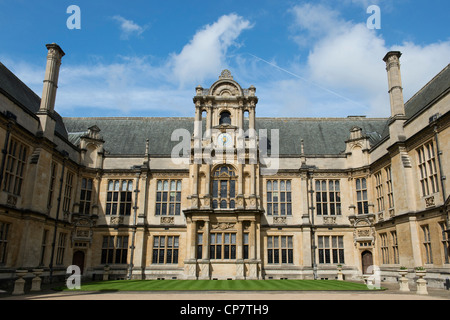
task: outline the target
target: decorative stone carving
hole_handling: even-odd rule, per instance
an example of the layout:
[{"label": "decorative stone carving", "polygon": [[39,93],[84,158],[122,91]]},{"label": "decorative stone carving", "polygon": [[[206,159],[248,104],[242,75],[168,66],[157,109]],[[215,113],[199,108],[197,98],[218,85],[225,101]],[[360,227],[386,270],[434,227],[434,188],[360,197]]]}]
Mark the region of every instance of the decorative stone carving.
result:
[{"label": "decorative stone carving", "polygon": [[221,76],[220,74],[219,79],[229,79],[233,80],[233,76],[232,76],[230,71],[227,69],[225,69],[221,72]]},{"label": "decorative stone carving", "polygon": [[119,225],[117,224],[122,224],[124,220],[125,219],[121,216],[112,216],[110,219],[110,223],[112,224]]},{"label": "decorative stone carving", "polygon": [[210,267],[209,263],[199,263],[199,279],[209,279],[210,275]]},{"label": "decorative stone carving", "polygon": [[235,223],[230,223],[222,222],[220,223],[214,224],[211,226],[212,230],[227,230],[234,229],[235,227]]},{"label": "decorative stone carving", "polygon": [[427,208],[436,206],[435,205],[435,200],[434,196],[430,196],[432,197],[425,198],[426,209]]},{"label": "decorative stone carving", "polygon": [[90,234],[89,230],[77,230],[76,233],[76,237],[87,238],[91,235]]},{"label": "decorative stone carving", "polygon": [[324,216],[323,219],[323,223],[325,224],[332,225],[336,224],[336,217],[328,217]]},{"label": "decorative stone carving", "polygon": [[357,234],[359,238],[360,237],[370,237],[370,230],[358,230]]},{"label": "decorative stone carving", "polygon": [[7,204],[10,206],[15,207],[17,203],[17,197],[12,195],[8,195],[7,200]]},{"label": "decorative stone carving", "polygon": [[273,224],[282,225],[286,225],[287,222],[286,217],[273,217]]},{"label": "decorative stone carving", "polygon": [[184,264],[185,266],[185,274],[187,275],[187,279],[192,279],[190,280],[197,279],[197,266],[196,262],[187,261],[186,260]]},{"label": "decorative stone carving", "polygon": [[174,224],[174,217],[162,217],[161,216],[160,221],[161,224],[172,225]]},{"label": "decorative stone carving", "polygon": [[198,198],[196,197],[192,197],[191,200],[191,207],[194,208],[198,208]]}]

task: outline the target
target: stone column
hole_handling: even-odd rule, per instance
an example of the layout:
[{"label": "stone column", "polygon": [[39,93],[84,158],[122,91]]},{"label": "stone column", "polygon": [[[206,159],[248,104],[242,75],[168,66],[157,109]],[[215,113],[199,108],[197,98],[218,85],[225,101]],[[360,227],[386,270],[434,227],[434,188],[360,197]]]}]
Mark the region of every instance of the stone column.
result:
[{"label": "stone column", "polygon": [[203,243],[203,248],[202,259],[205,260],[209,260],[210,258],[209,254],[210,238],[210,221],[208,220],[207,219],[204,223]]},{"label": "stone column", "polygon": [[202,162],[202,111],[201,107],[197,102],[195,110],[194,132],[194,164],[201,164]]},{"label": "stone column", "polygon": [[237,230],[236,241],[236,280],[241,280],[245,279],[245,266],[243,258],[243,221],[238,220],[236,226]]},{"label": "stone column", "polygon": [[388,80],[389,90],[391,109],[391,116],[394,117],[398,115],[404,116],[405,114],[402,83],[400,68],[400,62],[401,52],[397,51],[392,51],[387,53],[383,60],[386,64],[386,68],[388,75]]},{"label": "stone column", "polygon": [[238,260],[242,260],[243,258],[243,221],[238,220],[237,223],[237,227],[236,246],[236,259]]},{"label": "stone column", "polygon": [[[206,209],[210,209],[212,204],[211,189],[211,166],[210,164],[206,164],[205,166],[204,164],[205,172],[205,179],[204,183],[205,187],[205,191],[202,196],[201,203],[201,208]],[[200,193],[202,193],[202,186],[200,186],[199,194]]]},{"label": "stone column", "polygon": [[40,107],[40,110],[44,110],[52,112],[54,111],[55,102],[58,85],[59,72],[62,58],[65,54],[63,50],[62,50],[57,44],[54,43],[45,45],[48,49],[47,62],[44,81],[43,90]]},{"label": "stone column", "polygon": [[194,163],[193,166],[193,178],[192,176],[193,182],[193,187],[192,194],[196,196],[197,194],[198,196],[198,179],[199,167],[198,165]]},{"label": "stone column", "polygon": [[252,220],[251,223],[250,227],[249,244],[249,257],[251,260],[255,260],[256,258],[256,249],[257,245],[256,236],[256,224],[254,220]]},{"label": "stone column", "polygon": [[48,50],[46,70],[44,80],[42,96],[39,110],[37,114],[40,120],[41,126],[45,137],[53,141],[56,119],[54,116],[54,111],[56,96],[58,85],[59,72],[62,58],[65,54],[63,50],[58,45],[53,43],[54,44],[47,44],[46,46]]}]

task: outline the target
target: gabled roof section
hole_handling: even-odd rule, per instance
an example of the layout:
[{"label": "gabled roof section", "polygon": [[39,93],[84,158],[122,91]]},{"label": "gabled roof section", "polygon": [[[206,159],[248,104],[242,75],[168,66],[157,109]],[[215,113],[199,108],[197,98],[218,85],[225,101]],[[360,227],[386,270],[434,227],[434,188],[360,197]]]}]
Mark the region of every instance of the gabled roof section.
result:
[{"label": "gabled roof section", "polygon": [[[271,134],[271,129],[279,129],[279,155],[288,155],[299,156],[301,152],[300,140],[304,139],[304,150],[306,155],[339,155],[345,151],[345,141],[349,139],[351,129],[356,126],[362,129],[362,134],[369,137],[369,141],[374,144],[380,139],[388,119],[382,118],[372,119],[362,118],[356,119],[344,118],[256,118],[256,130],[267,129],[270,150],[273,151],[273,138]],[[79,140],[79,136],[91,126],[96,125],[100,128],[105,142],[104,149],[112,155],[121,155],[128,156],[145,154],[146,139],[149,139],[150,155],[170,155],[173,149],[180,141],[171,141],[172,133],[177,129],[186,129],[192,136],[194,125],[194,118],[177,118],[64,118],[65,125],[69,132],[69,136],[75,144]],[[205,130],[205,122],[202,129]]]},{"label": "gabled roof section", "polygon": [[[6,96],[19,106],[24,109],[34,114],[39,110],[40,106],[41,98],[28,87],[5,66],[0,62],[0,92]],[[67,132],[61,117],[57,112],[55,112],[56,124],[55,131],[61,135],[65,138],[67,138]]]},{"label": "gabled roof section", "polygon": [[450,63],[438,74],[420,90],[411,98],[405,103],[405,113],[408,119],[410,119],[418,114],[422,111],[426,109],[430,104],[444,93],[450,89]]}]

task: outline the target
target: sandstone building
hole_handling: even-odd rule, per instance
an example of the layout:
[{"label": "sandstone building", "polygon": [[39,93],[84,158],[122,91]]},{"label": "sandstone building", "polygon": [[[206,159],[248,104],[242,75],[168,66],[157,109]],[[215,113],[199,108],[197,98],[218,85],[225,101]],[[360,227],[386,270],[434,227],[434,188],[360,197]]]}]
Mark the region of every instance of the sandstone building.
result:
[{"label": "sandstone building", "polygon": [[450,67],[446,67],[408,101],[404,103],[400,70],[400,52],[389,52],[384,58],[387,69],[391,114],[389,118],[348,117],[344,118],[258,118],[256,88],[243,89],[228,70],[224,70],[217,81],[208,88],[196,87],[192,108],[193,118],[63,118],[54,110],[60,63],[65,54],[57,44],[49,44],[42,97],[37,96],[0,62],[0,146],[2,150],[0,176],[0,286],[5,287],[13,280],[17,269],[44,269],[44,277],[65,277],[68,265],[78,265],[86,279],[101,279],[107,265],[112,279],[336,279],[338,266],[342,265],[345,279],[357,280],[377,266],[384,280],[395,281],[401,266],[407,267],[413,280],[415,267],[426,267],[428,284],[442,288],[450,275],[449,249],[450,209],[450,181],[446,177],[450,168]]}]

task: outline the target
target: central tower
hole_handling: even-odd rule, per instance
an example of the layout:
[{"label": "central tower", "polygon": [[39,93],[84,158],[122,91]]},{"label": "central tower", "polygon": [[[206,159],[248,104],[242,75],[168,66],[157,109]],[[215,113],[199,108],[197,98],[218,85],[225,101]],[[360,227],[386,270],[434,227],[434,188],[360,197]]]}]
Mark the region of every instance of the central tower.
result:
[{"label": "central tower", "polygon": [[190,208],[184,211],[187,223],[188,240],[185,264],[185,271],[188,279],[260,279],[260,218],[262,211],[259,189],[259,171],[257,137],[255,126],[255,109],[258,99],[255,95],[256,90],[253,86],[244,90],[233,78],[229,70],[224,70],[217,81],[207,90],[198,85],[194,99],[195,111],[194,133],[191,142],[190,174],[191,192],[189,196]]}]

